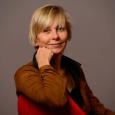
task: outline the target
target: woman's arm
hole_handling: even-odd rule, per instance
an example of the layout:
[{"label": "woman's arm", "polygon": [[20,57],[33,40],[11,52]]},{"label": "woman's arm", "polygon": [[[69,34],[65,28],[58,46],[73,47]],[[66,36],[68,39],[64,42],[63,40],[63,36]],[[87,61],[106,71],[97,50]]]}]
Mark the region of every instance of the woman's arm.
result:
[{"label": "woman's arm", "polygon": [[94,114],[99,115],[115,115],[115,112],[113,112],[105,107],[98,99],[98,98],[94,96],[90,88],[89,87],[85,78],[85,76],[82,70],[82,68],[80,73],[81,79],[81,87],[84,88],[85,91],[91,107],[91,110],[93,110]]},{"label": "woman's arm", "polygon": [[23,94],[34,101],[38,103],[45,104],[51,106],[59,107],[64,105],[67,101],[67,99],[65,95],[66,88],[62,78],[60,76],[50,65],[46,65],[40,68],[39,70],[35,68],[32,64],[28,64],[26,65],[25,65],[19,69],[17,71],[15,75],[15,80],[17,93],[21,93]]}]

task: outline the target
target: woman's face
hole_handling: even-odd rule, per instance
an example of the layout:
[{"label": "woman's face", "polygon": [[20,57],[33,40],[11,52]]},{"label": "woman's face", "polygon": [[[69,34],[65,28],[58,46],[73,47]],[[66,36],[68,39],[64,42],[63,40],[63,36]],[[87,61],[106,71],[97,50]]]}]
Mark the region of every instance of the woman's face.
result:
[{"label": "woman's face", "polygon": [[40,32],[37,36],[36,46],[43,47],[45,47],[51,50],[54,54],[63,53],[64,50],[66,46],[68,37],[67,31],[66,27],[59,26],[56,21],[54,21],[51,26],[44,28],[42,32]]}]

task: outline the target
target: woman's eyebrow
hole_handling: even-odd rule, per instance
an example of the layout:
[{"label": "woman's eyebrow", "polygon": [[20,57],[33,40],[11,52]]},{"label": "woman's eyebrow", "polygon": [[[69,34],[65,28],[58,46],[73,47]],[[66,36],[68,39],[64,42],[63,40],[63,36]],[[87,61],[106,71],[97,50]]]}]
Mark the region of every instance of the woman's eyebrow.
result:
[{"label": "woman's eyebrow", "polygon": [[46,29],[50,29],[50,26],[46,26],[48,27],[44,27],[43,30]]}]

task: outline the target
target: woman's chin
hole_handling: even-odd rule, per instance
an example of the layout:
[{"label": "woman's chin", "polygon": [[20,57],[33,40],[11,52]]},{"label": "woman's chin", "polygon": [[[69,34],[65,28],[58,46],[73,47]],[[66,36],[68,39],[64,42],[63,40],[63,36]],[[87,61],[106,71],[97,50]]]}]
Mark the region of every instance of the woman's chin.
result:
[{"label": "woman's chin", "polygon": [[51,51],[55,54],[62,54],[63,52],[63,50],[61,49],[52,49]]},{"label": "woman's chin", "polygon": [[66,44],[62,44],[58,46],[50,46],[49,49],[55,54],[62,54],[63,53],[65,48],[66,48]]}]

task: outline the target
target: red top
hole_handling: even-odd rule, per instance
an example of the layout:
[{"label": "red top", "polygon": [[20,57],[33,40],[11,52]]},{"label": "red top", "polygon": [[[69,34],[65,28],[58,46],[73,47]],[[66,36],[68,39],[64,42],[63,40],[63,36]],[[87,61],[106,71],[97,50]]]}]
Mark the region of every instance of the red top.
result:
[{"label": "red top", "polygon": [[55,111],[51,109],[45,109],[41,107],[40,107],[37,105],[33,103],[29,100],[23,96],[21,94],[18,98],[18,111],[19,115],[85,115],[85,114],[78,105],[74,102],[70,96],[68,96],[68,102],[69,106],[66,107],[68,108],[61,110],[55,110]]}]

